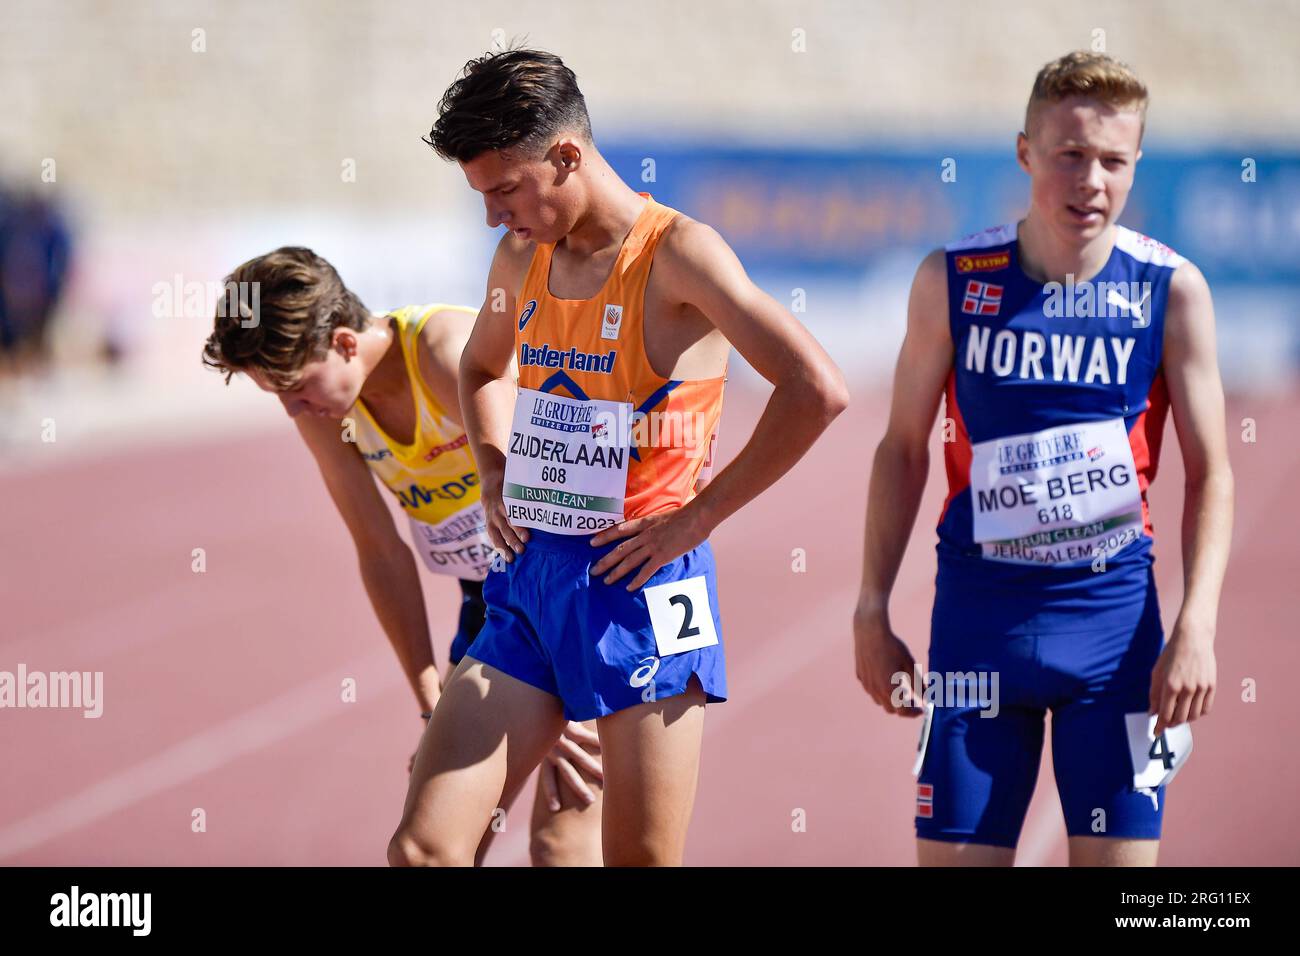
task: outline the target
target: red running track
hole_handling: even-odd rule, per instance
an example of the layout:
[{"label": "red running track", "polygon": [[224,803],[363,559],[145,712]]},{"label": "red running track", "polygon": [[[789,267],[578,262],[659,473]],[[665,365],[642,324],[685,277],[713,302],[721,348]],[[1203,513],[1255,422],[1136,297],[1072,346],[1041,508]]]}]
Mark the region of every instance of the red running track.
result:
[{"label": "red running track", "polygon": [[[0,670],[103,671],[105,709],[98,720],[67,710],[0,710],[0,864],[381,865],[406,789],[406,762],[421,729],[415,703],[366,601],[350,543],[307,454],[287,422],[279,433],[241,440],[136,448],[58,471],[36,469],[0,476],[5,512],[0,568]],[[869,461],[884,426],[885,396],[858,391],[852,406],[794,472],[715,534],[732,700],[709,709],[701,781],[686,859],[693,864],[911,864],[913,857],[911,764],[918,725],[875,709],[854,680],[850,632]],[[1166,864],[1295,864],[1300,861],[1300,825],[1288,808],[1300,790],[1293,750],[1298,721],[1289,697],[1298,663],[1292,578],[1299,521],[1284,496],[1300,479],[1289,416],[1298,394],[1230,403],[1231,450],[1238,486],[1237,528],[1218,632],[1219,693],[1213,716],[1194,725],[1196,751],[1170,791],[1161,861]],[[926,500],[896,589],[894,625],[923,661],[934,572],[933,526],[943,494],[937,439]],[[1158,574],[1167,629],[1180,600],[1181,468],[1172,426],[1152,498]],[[1020,847],[1023,863],[1063,864],[1066,844],[1047,751]],[[761,411],[761,394],[733,386],[722,432],[724,458],[735,451]],[[453,584],[424,577],[439,662],[444,662],[458,596]],[[526,834],[508,824],[488,862],[526,863]],[[1258,442],[1241,443],[1237,424],[1246,416],[1256,419]],[[191,570],[195,548],[205,549],[206,572]],[[356,681],[356,702],[341,700],[346,678]],[[806,572],[792,570],[795,548],[805,549]],[[1257,701],[1241,700],[1246,679],[1257,683]],[[206,830],[194,832],[195,810],[203,812]]]}]

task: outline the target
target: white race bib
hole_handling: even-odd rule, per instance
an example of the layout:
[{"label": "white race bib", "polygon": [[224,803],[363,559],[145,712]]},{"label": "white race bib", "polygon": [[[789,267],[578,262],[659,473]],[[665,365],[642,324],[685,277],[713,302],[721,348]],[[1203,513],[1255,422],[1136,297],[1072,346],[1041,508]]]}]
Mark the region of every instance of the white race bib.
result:
[{"label": "white race bib", "polygon": [[477,503],[434,525],[409,517],[412,542],[420,553],[427,568],[434,573],[452,575],[462,579],[480,581],[485,578],[494,550],[487,534],[485,516],[481,503]]},{"label": "white race bib", "polygon": [[643,588],[660,658],[715,645],[719,642],[711,611],[706,576],[699,576]]},{"label": "white race bib", "polygon": [[1159,739],[1153,736],[1157,715],[1143,712],[1125,714],[1130,754],[1134,771],[1134,789],[1153,789],[1170,783],[1192,752],[1192,735],[1190,722],[1167,728]]},{"label": "white race bib", "polygon": [[537,528],[561,534],[591,534],[623,521],[630,447],[631,403],[597,399],[581,400],[521,388],[516,401],[504,475],[503,500],[508,521],[513,525]]},{"label": "white race bib", "polygon": [[1032,565],[1057,565],[1089,563],[1100,553],[1113,554],[1139,538],[1143,532],[1142,506],[1137,473],[1123,418],[1067,425],[1038,432],[1003,437],[974,444],[970,476],[974,540],[980,543],[985,559]]}]

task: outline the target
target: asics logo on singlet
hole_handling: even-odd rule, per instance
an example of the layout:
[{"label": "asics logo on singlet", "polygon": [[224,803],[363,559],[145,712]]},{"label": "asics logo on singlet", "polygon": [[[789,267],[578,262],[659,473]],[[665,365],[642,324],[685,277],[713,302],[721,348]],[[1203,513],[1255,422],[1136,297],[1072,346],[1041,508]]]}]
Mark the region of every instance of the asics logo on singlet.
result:
[{"label": "asics logo on singlet", "polygon": [[519,363],[521,367],[534,366],[545,368],[565,369],[603,374],[611,374],[616,360],[617,350],[612,350],[606,353],[580,351],[575,348],[564,350],[558,350],[545,343],[535,347],[522,342],[520,348]]},{"label": "asics logo on singlet", "polygon": [[639,662],[642,666],[637,668],[629,678],[629,685],[634,688],[640,688],[646,686],[652,679],[656,673],[661,661],[655,657],[646,657]]},{"label": "asics logo on singlet", "polygon": [[526,304],[520,315],[518,325],[518,329],[522,332],[529,320],[535,312],[537,307],[537,300],[531,299]]}]

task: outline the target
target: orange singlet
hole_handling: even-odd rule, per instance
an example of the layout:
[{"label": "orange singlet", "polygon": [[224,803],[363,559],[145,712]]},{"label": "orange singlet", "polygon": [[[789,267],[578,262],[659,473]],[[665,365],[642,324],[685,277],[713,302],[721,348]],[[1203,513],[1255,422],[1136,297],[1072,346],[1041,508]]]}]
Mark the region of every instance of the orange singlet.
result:
[{"label": "orange singlet", "polygon": [[678,213],[643,193],[647,202],[626,237],[604,286],[592,299],[558,299],[548,291],[554,244],[538,244],[520,290],[515,336],[520,389],[507,459],[505,500],[511,522],[565,534],[587,534],[623,520],[657,513],[686,504],[706,478],[720,415],[726,376],[699,380],[667,380],[652,370],[643,345],[645,294],[657,243]]}]

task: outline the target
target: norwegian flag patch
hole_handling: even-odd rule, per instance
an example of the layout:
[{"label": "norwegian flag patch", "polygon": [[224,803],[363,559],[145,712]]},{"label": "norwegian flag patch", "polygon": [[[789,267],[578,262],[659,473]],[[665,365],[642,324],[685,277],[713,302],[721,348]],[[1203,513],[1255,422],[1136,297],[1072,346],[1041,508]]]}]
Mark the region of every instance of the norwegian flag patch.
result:
[{"label": "norwegian flag patch", "polygon": [[916,816],[922,818],[933,818],[933,785],[927,784],[917,784],[917,793]]},{"label": "norwegian flag patch", "polygon": [[967,282],[965,293],[962,302],[962,311],[967,314],[984,315],[996,315],[1000,310],[1001,301],[1004,287],[996,284],[972,279]]}]

